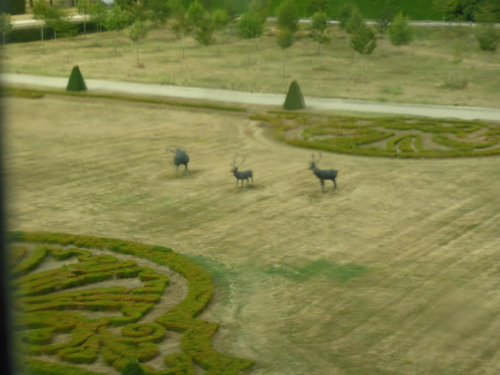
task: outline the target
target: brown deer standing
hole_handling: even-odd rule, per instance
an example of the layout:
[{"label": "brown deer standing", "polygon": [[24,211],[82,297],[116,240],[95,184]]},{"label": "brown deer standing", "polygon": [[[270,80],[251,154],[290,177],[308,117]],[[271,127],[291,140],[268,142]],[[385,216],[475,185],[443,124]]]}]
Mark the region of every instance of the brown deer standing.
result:
[{"label": "brown deer standing", "polygon": [[243,187],[244,182],[246,179],[247,183],[247,187],[249,183],[249,179],[251,179],[252,180],[252,184],[253,186],[253,174],[252,170],[240,171],[238,171],[238,168],[243,165],[244,161],[246,160],[246,156],[243,156],[243,159],[240,164],[236,166],[236,162],[239,155],[236,155],[232,157],[232,163],[229,164],[234,168],[229,173],[233,173],[236,179],[236,187],[238,187],[238,183],[241,179],[242,183],[241,186]]},{"label": "brown deer standing", "polygon": [[319,152],[319,157],[316,161],[315,159],[315,155],[311,153],[312,159],[312,160],[308,169],[313,171],[314,175],[320,179],[323,194],[325,192],[324,187],[324,180],[332,180],[334,184],[334,186],[333,190],[337,189],[336,179],[338,172],[339,171],[331,169],[327,170],[323,170],[316,167],[316,165],[320,160],[322,155]]}]

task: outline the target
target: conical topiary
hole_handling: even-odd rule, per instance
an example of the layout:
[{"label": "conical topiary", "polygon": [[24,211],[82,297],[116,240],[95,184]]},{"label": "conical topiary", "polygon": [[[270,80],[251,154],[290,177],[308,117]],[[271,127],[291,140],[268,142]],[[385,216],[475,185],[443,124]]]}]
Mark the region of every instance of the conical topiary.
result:
[{"label": "conical topiary", "polygon": [[301,90],[297,82],[298,81],[293,81],[290,86],[288,91],[284,105],[284,108],[288,110],[296,110],[306,108],[304,98],[301,92]]},{"label": "conical topiary", "polygon": [[67,86],[66,90],[69,91],[82,91],[87,90],[85,83],[79,68],[78,66],[74,66],[71,73]]},{"label": "conical topiary", "polygon": [[145,373],[142,367],[137,361],[138,360],[133,359],[128,362],[123,368],[121,372],[121,375],[145,375]]}]

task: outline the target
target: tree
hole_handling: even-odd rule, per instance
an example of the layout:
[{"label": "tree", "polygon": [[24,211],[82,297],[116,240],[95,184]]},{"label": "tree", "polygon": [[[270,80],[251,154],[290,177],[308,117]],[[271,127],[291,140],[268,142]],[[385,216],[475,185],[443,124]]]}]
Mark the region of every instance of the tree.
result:
[{"label": "tree", "polygon": [[46,11],[44,17],[46,25],[54,30],[54,39],[57,39],[57,35],[64,37],[72,37],[77,36],[78,32],[77,26],[69,21],[70,17],[69,13],[63,9],[58,7],[48,7]]},{"label": "tree", "polygon": [[326,13],[329,1],[330,0],[309,0],[307,4],[307,9],[310,14],[313,14],[319,12],[324,12]]},{"label": "tree", "polygon": [[339,14],[338,18],[339,22],[339,26],[343,29],[345,29],[347,24],[353,13],[358,11],[359,12],[356,6],[350,3],[344,3],[339,9]]},{"label": "tree", "polygon": [[263,19],[263,23],[267,17],[269,10],[269,0],[252,0],[248,8],[248,12],[255,13],[259,14]]},{"label": "tree", "polygon": [[94,22],[98,27],[99,31],[102,31],[102,28],[104,25],[108,10],[105,4],[100,1],[95,1],[97,2],[91,3],[89,10],[89,14],[91,22]]},{"label": "tree", "polygon": [[377,29],[380,33],[384,34],[390,26],[394,19],[398,6],[395,4],[396,0],[386,0],[383,7],[381,9],[379,18],[377,21]]},{"label": "tree", "polygon": [[[218,32],[220,37],[221,33],[222,35],[222,30],[224,30],[227,26],[230,20],[228,12],[224,9],[217,9],[212,12],[212,13],[211,17],[214,30]],[[220,55],[220,41],[218,44],[218,55]],[[222,39],[221,36],[220,39]]]},{"label": "tree", "polygon": [[78,14],[83,15],[84,25],[84,37],[86,37],[86,25],[87,15],[89,14],[92,3],[88,0],[79,0],[77,3],[77,8]]},{"label": "tree", "polygon": [[150,11],[150,19],[154,22],[160,24],[164,24],[171,15],[172,11],[169,2],[166,0],[148,0],[147,5]]},{"label": "tree", "polygon": [[215,30],[214,25],[211,18],[206,17],[198,22],[196,29],[194,38],[198,41],[199,44],[206,46],[213,44],[215,41],[213,34]]},{"label": "tree", "polygon": [[185,36],[189,34],[192,30],[192,26],[183,3],[182,0],[171,0],[170,5],[173,15],[174,20],[171,26],[173,30],[176,34],[178,38],[181,38],[182,42],[182,58],[185,59]]},{"label": "tree", "polygon": [[321,45],[329,42],[330,38],[324,34],[328,26],[328,18],[325,12],[316,12],[313,16],[312,23],[313,33],[312,35],[314,40],[318,42],[320,61],[320,66],[322,66],[321,53]]},{"label": "tree", "polygon": [[[49,7],[49,6],[46,1],[47,0],[37,0],[34,4],[32,10],[32,14],[34,19],[40,21],[45,20],[45,16]],[[43,33],[44,26],[44,23],[41,23],[41,41],[43,45],[44,36]]]},{"label": "tree", "polygon": [[284,77],[285,73],[285,63],[287,56],[286,52],[288,48],[292,46],[294,42],[294,32],[287,28],[283,28],[278,30],[277,37],[277,41],[278,45],[282,48],[283,52],[283,63],[282,74]]},{"label": "tree", "polygon": [[346,23],[345,28],[346,32],[349,34],[353,34],[360,27],[365,24],[365,20],[364,19],[360,12],[359,12],[356,7],[349,18]]},{"label": "tree", "polygon": [[140,41],[146,37],[148,31],[143,21],[136,20],[132,25],[129,32],[129,36],[132,41],[136,43],[137,57],[137,64],[138,68],[140,66],[139,57],[139,45]]},{"label": "tree", "polygon": [[372,28],[363,23],[352,35],[351,42],[351,47],[356,51],[362,56],[362,77],[364,74],[364,56],[369,55],[373,52],[377,45],[376,35]]},{"label": "tree", "polygon": [[[438,0],[434,0],[434,8],[442,12],[447,19],[463,21],[474,21],[477,13],[479,12],[481,5],[485,3],[490,0]],[[491,0],[492,1],[497,1],[495,0]]]},{"label": "tree", "polygon": [[[251,39],[255,39],[256,47],[258,38],[262,35],[264,26],[264,20],[260,14],[255,12],[247,12],[242,15],[238,24],[239,30],[243,38],[251,40]],[[250,45],[249,43],[248,62],[250,65]]]},{"label": "tree", "polygon": [[187,17],[191,24],[195,26],[198,26],[201,21],[205,18],[206,11],[202,4],[197,0],[195,0],[189,7],[187,11]]},{"label": "tree", "polygon": [[12,28],[11,15],[7,13],[1,13],[0,16],[0,31],[2,32],[3,40],[2,46],[3,45],[4,47],[5,43],[5,35],[8,35],[12,30]]},{"label": "tree", "polygon": [[410,43],[414,40],[414,31],[412,27],[408,23],[409,19],[406,17],[400,12],[395,18],[392,24],[388,30],[388,35],[391,42],[394,46],[406,45]]},{"label": "tree", "polygon": [[[112,9],[107,13],[105,18],[103,22],[105,28],[110,31],[116,31],[118,35],[122,30],[131,25],[134,21],[131,14],[126,10],[115,4]],[[115,54],[117,54],[117,41],[115,44]]]},{"label": "tree", "polygon": [[282,29],[287,28],[294,34],[299,28],[299,22],[298,24],[299,19],[296,5],[294,0],[284,0],[279,7],[277,13],[278,28]]}]

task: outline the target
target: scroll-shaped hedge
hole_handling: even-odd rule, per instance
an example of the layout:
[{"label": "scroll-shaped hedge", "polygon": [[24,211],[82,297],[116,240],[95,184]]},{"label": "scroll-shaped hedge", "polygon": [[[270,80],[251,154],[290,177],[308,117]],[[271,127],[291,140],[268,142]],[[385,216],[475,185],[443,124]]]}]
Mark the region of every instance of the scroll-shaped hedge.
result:
[{"label": "scroll-shaped hedge", "polygon": [[[169,354],[164,359],[168,369],[159,370],[143,365],[149,375],[194,374],[192,366],[193,361],[205,369],[207,375],[231,375],[252,367],[253,361],[226,356],[213,349],[211,340],[219,325],[195,318],[208,306],[213,294],[213,285],[209,276],[201,267],[189,259],[164,247],[147,245],[115,239],[52,233],[10,232],[9,237],[16,247],[20,241],[44,250],[45,254],[61,260],[77,257],[79,262],[57,270],[43,271],[43,275],[20,272],[20,277],[16,281],[19,287],[16,304],[24,312],[16,322],[16,326],[31,330],[47,330],[32,333],[29,339],[21,339],[20,349],[29,355],[58,354],[63,360],[75,363],[92,363],[100,352],[106,362],[119,371],[132,356],[144,362],[158,355],[157,343],[165,336],[165,329],[183,333],[181,345],[185,353]],[[119,268],[111,255],[92,256],[88,249],[101,249],[143,258],[168,267],[186,278],[188,282],[188,293],[184,300],[171,310],[158,317],[155,323],[146,324],[136,323],[153,308],[168,284],[168,278],[145,267],[137,267],[133,261],[120,262]],[[117,287],[72,292],[69,288],[117,277],[138,277],[143,283],[143,287],[133,289]],[[33,375],[68,374],[82,375],[86,373],[77,368],[24,358],[23,361]],[[90,320],[80,314],[64,310],[75,308],[79,310],[105,310],[121,312],[121,316],[105,316],[95,320]],[[50,344],[42,333],[71,333],[70,342]],[[122,336],[116,336],[106,327],[125,325],[122,329]],[[48,298],[43,294],[55,292],[58,298]],[[60,247],[74,246],[67,250]],[[37,259],[42,258],[41,251]]]}]

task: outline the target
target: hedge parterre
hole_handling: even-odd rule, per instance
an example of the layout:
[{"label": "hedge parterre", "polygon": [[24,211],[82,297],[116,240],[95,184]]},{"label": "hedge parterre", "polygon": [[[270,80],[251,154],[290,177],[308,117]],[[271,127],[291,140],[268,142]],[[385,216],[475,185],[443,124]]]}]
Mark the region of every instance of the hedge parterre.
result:
[{"label": "hedge parterre", "polygon": [[[14,290],[14,322],[16,351],[20,353],[18,362],[21,368],[34,375],[100,375],[80,368],[77,364],[93,364],[100,357],[109,365],[119,371],[133,358],[138,361],[148,375],[195,374],[193,362],[205,369],[208,375],[226,375],[237,374],[253,365],[253,361],[227,356],[213,349],[211,339],[219,327],[218,323],[204,321],[196,318],[208,305],[213,295],[213,286],[210,276],[198,265],[191,260],[164,247],[147,245],[114,239],[54,233],[9,232],[9,260],[12,270],[10,276]],[[126,254],[152,261],[182,275],[188,282],[187,296],[174,308],[158,316],[154,322],[141,322],[142,318],[156,307],[169,284],[168,277],[148,267],[142,267],[132,260],[120,260],[111,254],[99,255],[93,253],[93,249],[106,250],[120,254]],[[182,333],[181,346],[183,352],[164,355],[165,367],[160,369],[151,366],[146,363],[159,355],[158,345],[169,338],[168,330]],[[138,278],[141,283],[141,287],[101,287],[95,283],[108,280]],[[36,271],[49,257],[54,261],[67,261],[58,268]],[[58,362],[42,360],[44,355],[57,356]],[[119,333],[112,327],[120,327]]]}]

